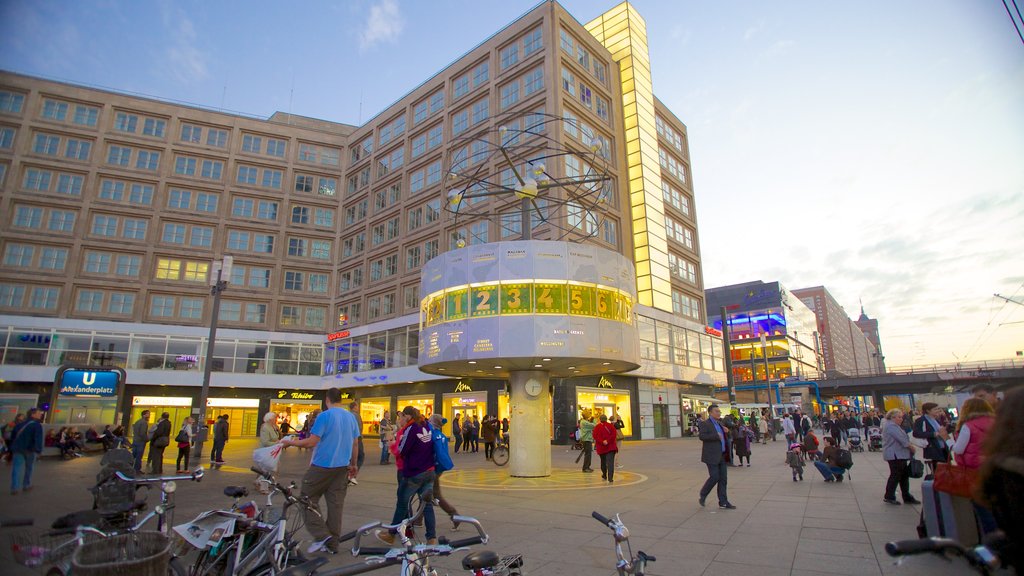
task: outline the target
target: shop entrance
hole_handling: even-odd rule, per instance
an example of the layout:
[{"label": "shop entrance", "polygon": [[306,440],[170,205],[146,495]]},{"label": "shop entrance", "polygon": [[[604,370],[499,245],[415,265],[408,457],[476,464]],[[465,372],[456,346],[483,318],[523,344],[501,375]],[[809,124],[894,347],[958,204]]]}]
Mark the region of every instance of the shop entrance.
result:
[{"label": "shop entrance", "polygon": [[610,418],[614,412],[615,404],[595,403],[593,409],[593,414],[595,418],[599,420],[600,416],[603,414]]},{"label": "shop entrance", "polygon": [[172,428],[172,436],[176,435],[186,417],[191,415],[192,397],[158,397],[136,396],[131,399],[132,405],[129,426],[126,431],[130,437],[132,433],[131,426],[141,417],[141,413],[145,410],[149,410],[150,414],[149,425],[151,426],[157,422],[164,411],[168,413]]},{"label": "shop entrance", "polygon": [[[206,416],[207,425],[212,427],[219,415],[228,414],[229,438],[250,437],[256,436],[263,417],[259,413],[259,399],[253,398],[209,398],[207,403]],[[209,436],[212,440],[212,429]]]},{"label": "shop entrance", "polygon": [[655,404],[653,407],[653,418],[655,438],[665,438],[669,437],[669,425],[668,406],[664,404]]},{"label": "shop entrance", "polygon": [[584,410],[590,409],[595,418],[599,418],[602,413],[610,417],[616,414],[622,418],[624,424],[623,433],[627,438],[632,436],[632,423],[628,417],[632,412],[630,392],[626,390],[599,388],[591,388],[578,386],[576,390],[577,408],[577,420],[581,417]]},{"label": "shop entrance", "polygon": [[[315,410],[321,408],[322,403],[318,400],[298,400],[276,401],[272,400],[270,404],[270,411],[279,415],[279,425],[287,422],[292,430],[301,430],[306,418]],[[258,422],[263,423],[260,419]]]}]

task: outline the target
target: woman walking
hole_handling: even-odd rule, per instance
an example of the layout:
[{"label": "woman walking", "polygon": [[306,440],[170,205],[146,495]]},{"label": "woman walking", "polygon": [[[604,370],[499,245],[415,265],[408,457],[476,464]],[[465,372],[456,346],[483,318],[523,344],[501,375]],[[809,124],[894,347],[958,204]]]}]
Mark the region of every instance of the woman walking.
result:
[{"label": "woman walking", "polygon": [[604,414],[600,414],[600,422],[592,429],[592,437],[601,462],[602,479],[606,479],[609,483],[613,483],[613,479],[615,470],[615,457],[618,450],[616,439],[616,430],[614,426],[608,422],[608,417]]},{"label": "woman walking", "polygon": [[[956,440],[952,450],[957,465],[977,472],[981,467],[984,458],[982,447],[992,427],[994,420],[994,410],[987,401],[976,398],[968,398],[960,409],[960,417],[956,431]],[[972,501],[976,515],[981,526],[983,534],[989,534],[997,529],[995,518],[989,509]]]},{"label": "woman walking", "polygon": [[459,453],[461,447],[463,443],[462,424],[461,419],[462,415],[461,413],[457,413],[454,418],[452,426],[452,435],[454,439],[454,453]]},{"label": "woman walking", "polygon": [[944,411],[935,403],[928,402],[922,405],[922,415],[913,424],[912,434],[914,438],[924,442],[923,452],[922,456],[928,464],[933,474],[937,463],[945,463],[949,461],[950,455],[949,448],[946,441],[949,436],[949,430],[938,421]]},{"label": "woman walking", "polygon": [[[178,474],[189,473],[190,454],[194,438],[193,425],[194,421],[192,417],[186,417],[183,422],[182,426],[175,439],[177,443],[178,451],[178,455],[176,461],[176,470]],[[184,461],[184,466],[181,465]]]},{"label": "woman walking", "polygon": [[909,504],[916,504],[921,503],[910,494],[909,485],[909,460],[916,451],[903,427],[904,413],[899,409],[892,409],[886,414],[882,432],[883,436],[883,457],[888,463],[890,472],[886,485],[883,501],[888,504],[895,505],[901,504],[895,498],[895,491],[898,484],[901,491],[903,502]]},{"label": "woman walking", "polygon": [[491,460],[493,455],[496,439],[500,425],[495,416],[494,418],[486,414],[481,426],[481,435],[484,442],[485,456],[485,460]]},{"label": "woman walking", "polygon": [[381,447],[380,461],[380,465],[386,465],[390,463],[390,458],[389,445],[394,437],[394,425],[391,423],[389,410],[385,410],[379,424],[380,443]]},{"label": "woman walking", "polygon": [[[391,524],[398,524],[410,514],[409,502],[413,495],[423,496],[433,491],[434,477],[434,448],[431,433],[419,410],[412,406],[406,406],[399,415],[399,424],[403,427],[395,444],[396,462],[400,462],[399,487],[395,511]],[[428,546],[437,544],[436,533],[436,521],[433,506],[428,500],[423,501],[425,507],[423,516]],[[381,529],[376,532],[377,538],[389,544],[395,543],[396,532]]]},{"label": "woman walking", "polygon": [[267,412],[264,417],[259,436],[259,447],[262,448],[272,446],[280,441],[280,430],[277,425],[278,414],[272,412]]},{"label": "woman walking", "polygon": [[747,426],[743,422],[740,418],[738,425],[733,431],[732,435],[735,448],[735,453],[737,457],[737,466],[742,466],[744,458],[746,458],[746,466],[750,468],[751,445],[751,441],[753,434]]}]

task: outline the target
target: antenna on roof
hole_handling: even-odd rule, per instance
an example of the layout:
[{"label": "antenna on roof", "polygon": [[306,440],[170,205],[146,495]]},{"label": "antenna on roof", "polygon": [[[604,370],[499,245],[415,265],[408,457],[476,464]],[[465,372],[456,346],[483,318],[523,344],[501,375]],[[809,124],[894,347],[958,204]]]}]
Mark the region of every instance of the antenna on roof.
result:
[{"label": "antenna on roof", "polygon": [[293,66],[292,75],[292,79],[289,97],[288,112],[288,123],[291,124],[291,119],[293,100],[294,95],[295,75],[295,71]]},{"label": "antenna on roof", "polygon": [[362,89],[360,90],[359,109],[357,125],[361,125],[362,123],[362,115],[363,95],[363,91]]}]

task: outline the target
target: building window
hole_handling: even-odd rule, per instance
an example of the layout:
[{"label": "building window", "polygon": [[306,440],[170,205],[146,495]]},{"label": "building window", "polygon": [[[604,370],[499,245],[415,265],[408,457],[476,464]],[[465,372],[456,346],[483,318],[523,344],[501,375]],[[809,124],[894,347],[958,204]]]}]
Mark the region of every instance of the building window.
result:
[{"label": "building window", "polygon": [[56,310],[59,295],[59,288],[51,287],[33,287],[30,297],[29,307],[34,309],[49,310]]},{"label": "building window", "polygon": [[276,221],[278,212],[278,203],[273,201],[259,200],[256,217],[263,220]]},{"label": "building window", "polygon": [[190,245],[194,247],[211,248],[213,240],[213,228],[202,226],[193,226],[191,230]]},{"label": "building window", "polygon": [[228,133],[226,130],[214,129],[208,128],[207,145],[222,148],[227,147]]},{"label": "building window", "polygon": [[0,112],[3,112],[15,114],[20,114],[23,108],[24,100],[24,95],[4,90],[5,91],[0,91]]},{"label": "building window", "polygon": [[131,240],[145,240],[148,227],[148,221],[143,219],[126,218],[122,232],[122,237]]},{"label": "building window", "polygon": [[184,224],[169,223],[165,223],[161,240],[165,243],[172,244],[178,244],[182,245],[185,243],[186,227]]},{"label": "building window", "polygon": [[108,305],[108,313],[123,315],[129,315],[133,313],[135,295],[130,293],[122,293],[116,292],[110,294]]},{"label": "building window", "polygon": [[5,246],[4,261],[4,266],[23,267],[28,267],[32,265],[35,251],[34,246],[10,243]]},{"label": "building window", "polygon": [[543,47],[543,40],[541,28],[537,28],[530,32],[523,38],[523,48],[524,58],[542,49]]},{"label": "building window", "polygon": [[701,320],[700,302],[696,299],[673,289],[672,294],[673,312],[688,318],[699,321]]},{"label": "building window", "polygon": [[97,236],[116,236],[118,224],[118,218],[114,216],[102,215],[94,215],[92,224],[91,233]]},{"label": "building window", "polygon": [[111,255],[107,253],[87,251],[83,270],[85,273],[100,274],[108,274],[111,260]]},{"label": "building window", "polygon": [[157,263],[155,277],[156,279],[169,280],[179,280],[181,269],[181,261],[172,259],[158,258]]},{"label": "building window", "polygon": [[14,128],[6,127],[0,127],[0,149],[6,149],[8,150],[13,148],[13,144],[16,131]]},{"label": "building window", "polygon": [[64,248],[44,247],[41,253],[40,264],[40,268],[48,270],[65,270],[68,250]]},{"label": "building window", "polygon": [[102,310],[103,292],[96,290],[83,290],[78,292],[75,308],[77,312],[99,312]]},{"label": "building window", "polygon": [[429,114],[432,115],[440,111],[444,108],[444,92],[439,90],[429,97]]},{"label": "building window", "polygon": [[223,167],[224,165],[222,161],[208,160],[203,160],[201,164],[201,169],[200,176],[205,179],[218,180],[222,178]]},{"label": "building window", "polygon": [[179,317],[186,319],[201,319],[203,310],[203,299],[197,298],[182,297]]},{"label": "building window", "polygon": [[175,158],[175,166],[174,170],[176,174],[189,176],[193,176],[196,174],[197,164],[197,160],[194,158],[179,156]]},{"label": "building window", "polygon": [[284,288],[286,290],[291,290],[300,291],[304,289],[304,273],[295,271],[285,271]]},{"label": "building window", "polygon": [[483,62],[472,70],[473,83],[473,88],[475,89],[488,81],[489,77],[489,62]]},{"label": "building window", "polygon": [[154,192],[154,187],[151,185],[146,185],[134,183],[129,187],[129,203],[148,206],[152,205],[152,201]]},{"label": "building window", "polygon": [[25,287],[20,285],[0,284],[0,306],[7,307],[22,307],[24,299]]},{"label": "building window", "polygon": [[331,245],[331,241],[327,240],[312,240],[311,256],[316,259],[330,260]]},{"label": "building window", "polygon": [[466,95],[469,91],[469,77],[467,73],[453,80],[453,99]]},{"label": "building window", "polygon": [[219,311],[219,319],[224,321],[235,322],[239,321],[241,318],[241,302],[221,301]]},{"label": "building window", "polygon": [[197,144],[201,142],[203,127],[190,124],[183,123],[181,127],[180,137],[180,141],[184,142]]},{"label": "building window", "polygon": [[288,248],[287,252],[289,256],[304,257],[308,256],[308,242],[306,239],[298,238],[288,238]]},{"label": "building window", "polygon": [[15,212],[14,226],[22,228],[40,228],[42,224],[43,209],[39,207],[35,207],[17,206]]},{"label": "building window", "polygon": [[139,277],[141,269],[141,256],[133,255],[118,255],[115,267],[115,274],[119,276],[132,277],[136,278]]},{"label": "building window", "polygon": [[427,116],[427,101],[423,101],[418,103],[414,106],[413,113],[413,122],[415,126],[425,120]]},{"label": "building window", "polygon": [[261,324],[266,322],[266,318],[267,304],[261,304],[247,303],[246,306],[245,317],[245,321],[249,323],[254,323]]},{"label": "building window", "polygon": [[286,153],[287,144],[285,140],[276,139],[268,137],[266,150],[268,155],[282,158],[285,157]]},{"label": "building window", "polygon": [[229,250],[249,251],[250,236],[250,233],[245,231],[229,230],[228,235],[228,244],[227,246]]},{"label": "building window", "polygon": [[502,49],[499,54],[501,70],[504,70],[518,63],[519,59],[519,50],[518,41]]},{"label": "building window", "polygon": [[166,125],[166,121],[161,119],[147,118],[144,123],[143,132],[141,132],[145,135],[161,138],[165,137],[164,136]]},{"label": "building window", "polygon": [[254,252],[272,254],[274,251],[274,245],[275,237],[272,235],[257,234],[254,236],[253,249]]},{"label": "building window", "polygon": [[65,211],[54,209],[50,211],[47,229],[51,231],[60,232],[73,232],[75,221],[77,216],[75,212]]},{"label": "building window", "polygon": [[137,153],[136,162],[136,168],[141,170],[154,171],[158,170],[161,153],[157,151],[141,150]]},{"label": "building window", "polygon": [[196,210],[200,212],[216,213],[218,208],[219,198],[219,194],[201,192],[197,194]]},{"label": "building window", "polygon": [[138,116],[122,112],[116,112],[115,119],[114,129],[122,132],[135,133],[137,128],[138,120]]},{"label": "building window", "polygon": [[151,302],[150,315],[154,317],[171,317],[174,315],[175,301],[175,297],[171,296],[153,296]]},{"label": "building window", "polygon": [[519,101],[519,90],[520,88],[518,80],[514,80],[501,88],[500,92],[501,96],[500,103],[501,109],[503,110],[515,104]]},{"label": "building window", "polygon": [[524,91],[526,95],[530,95],[543,89],[544,85],[543,76],[543,69],[539,67],[525,75],[524,80]]}]

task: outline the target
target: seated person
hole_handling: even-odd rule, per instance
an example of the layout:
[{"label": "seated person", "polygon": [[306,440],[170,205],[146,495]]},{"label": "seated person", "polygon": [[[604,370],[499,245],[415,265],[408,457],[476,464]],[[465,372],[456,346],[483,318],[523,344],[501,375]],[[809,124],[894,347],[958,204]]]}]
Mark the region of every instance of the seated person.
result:
[{"label": "seated person", "polygon": [[44,442],[44,446],[49,447],[54,447],[58,446],[59,440],[59,436],[57,430],[51,427],[45,434]]},{"label": "seated person", "polygon": [[88,444],[102,444],[103,441],[99,434],[94,427],[90,426],[87,430],[85,434],[85,442]]},{"label": "seated person", "polygon": [[832,437],[825,437],[826,445],[820,459],[814,462],[815,466],[823,476],[826,482],[842,482],[846,470],[837,465],[837,455],[839,450],[836,439]]},{"label": "seated person", "polygon": [[106,425],[103,431],[99,436],[99,440],[102,442],[103,446],[105,452],[110,450],[114,446],[116,439],[114,434],[112,430],[112,425]]},{"label": "seated person", "polygon": [[803,453],[812,461],[820,459],[821,454],[819,450],[820,443],[814,431],[812,430],[808,430],[804,437],[803,444]]}]

